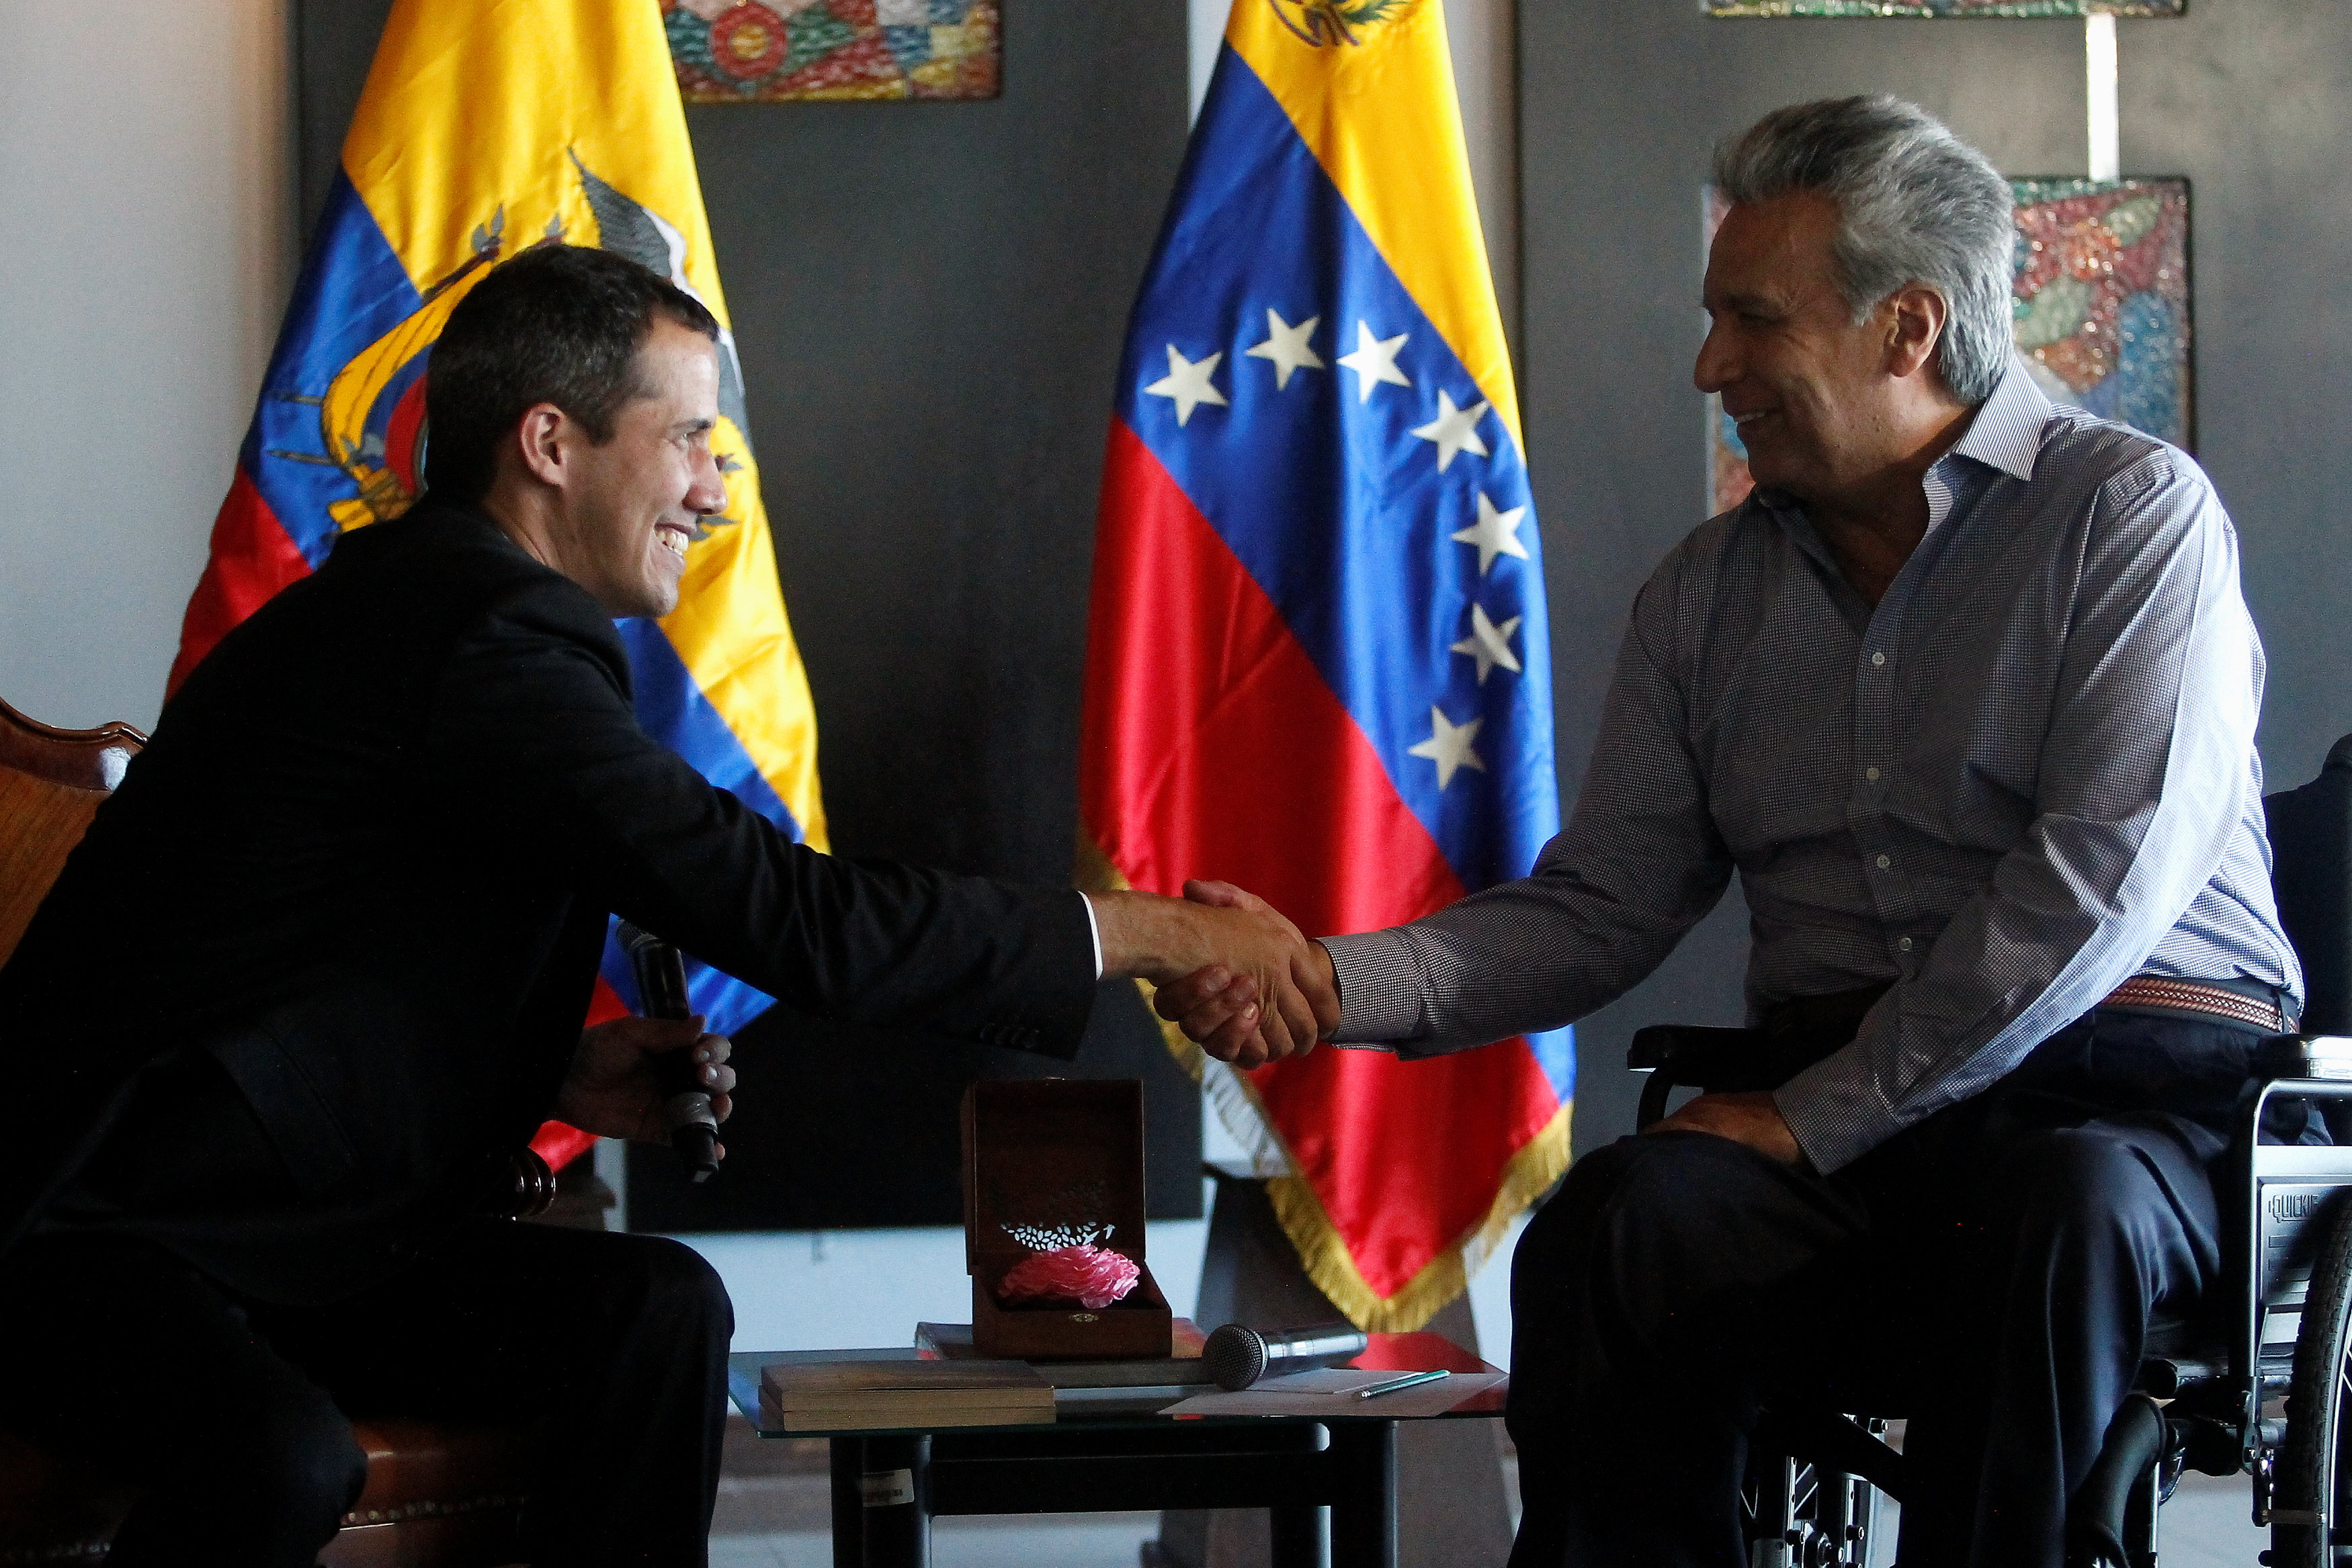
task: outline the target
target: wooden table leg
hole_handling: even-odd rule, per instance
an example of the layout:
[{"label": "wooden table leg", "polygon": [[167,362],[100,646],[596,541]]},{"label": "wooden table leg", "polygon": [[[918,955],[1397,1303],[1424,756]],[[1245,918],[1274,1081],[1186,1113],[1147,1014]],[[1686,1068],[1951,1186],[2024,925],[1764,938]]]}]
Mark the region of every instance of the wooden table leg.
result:
[{"label": "wooden table leg", "polygon": [[1335,1568],[1398,1568],[1396,1423],[1392,1420],[1349,1420],[1330,1423],[1331,1448],[1342,1478],[1339,1497],[1331,1510],[1331,1559]]},{"label": "wooden table leg", "polygon": [[834,1568],[864,1568],[864,1512],[860,1479],[864,1467],[863,1440],[854,1436],[837,1436],[830,1439],[830,1485]]},{"label": "wooden table leg", "polygon": [[1270,1568],[1331,1568],[1328,1509],[1311,1504],[1271,1507],[1268,1511],[1270,1530]]},{"label": "wooden table leg", "polygon": [[929,1568],[929,1437],[868,1437],[863,1443],[864,1463],[858,1479],[862,1503],[863,1568]]}]

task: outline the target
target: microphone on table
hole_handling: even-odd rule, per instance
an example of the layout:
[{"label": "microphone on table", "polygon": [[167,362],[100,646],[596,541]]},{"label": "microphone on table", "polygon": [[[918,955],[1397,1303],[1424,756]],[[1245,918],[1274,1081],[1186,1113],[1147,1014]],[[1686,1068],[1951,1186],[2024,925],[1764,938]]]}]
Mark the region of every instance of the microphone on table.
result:
[{"label": "microphone on table", "polygon": [[1369,1347],[1369,1335],[1344,1321],[1259,1331],[1231,1322],[1211,1333],[1203,1347],[1202,1361],[1212,1380],[1228,1391],[1247,1389],[1264,1377],[1335,1364],[1362,1354]]},{"label": "microphone on table", "polygon": [[[716,1147],[718,1126],[709,1094],[703,1085],[690,1048],[659,1054],[654,1069],[662,1089],[671,1143],[694,1184],[705,1183],[719,1167]],[[675,945],[625,920],[617,924],[616,936],[632,961],[644,1017],[681,1021],[691,1016],[682,956]]]}]

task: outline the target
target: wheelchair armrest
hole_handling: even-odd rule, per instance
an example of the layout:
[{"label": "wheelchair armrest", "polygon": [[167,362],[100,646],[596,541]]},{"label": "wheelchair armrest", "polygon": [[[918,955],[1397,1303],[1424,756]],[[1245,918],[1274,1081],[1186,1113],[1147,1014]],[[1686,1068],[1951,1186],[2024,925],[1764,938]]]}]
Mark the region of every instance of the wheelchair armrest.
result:
[{"label": "wheelchair armrest", "polygon": [[1703,1071],[1706,1065],[1732,1062],[1749,1051],[1764,1038],[1761,1031],[1730,1028],[1655,1024],[1637,1030],[1631,1043],[1626,1064],[1631,1070],[1643,1071],[1663,1069],[1675,1071]]},{"label": "wheelchair armrest", "polygon": [[2267,1038],[2258,1048],[2254,1065],[2258,1075],[2267,1079],[2312,1079],[2336,1081],[2352,1080],[2352,1038],[2326,1036],[2282,1035]]},{"label": "wheelchair armrest", "polygon": [[1636,1031],[1628,1053],[1629,1069],[1655,1073],[1665,1082],[1722,1092],[1775,1089],[1816,1057],[1818,1052],[1798,1053],[1760,1030],[1660,1024]]}]

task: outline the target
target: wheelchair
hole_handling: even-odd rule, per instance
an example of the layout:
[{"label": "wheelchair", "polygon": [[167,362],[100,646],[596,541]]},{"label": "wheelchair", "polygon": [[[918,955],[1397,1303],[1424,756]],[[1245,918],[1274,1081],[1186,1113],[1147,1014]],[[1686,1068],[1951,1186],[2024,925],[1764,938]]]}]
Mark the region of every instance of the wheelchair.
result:
[{"label": "wheelchair", "polygon": [[[2267,1040],[2240,1098],[2222,1191],[2225,1277],[2200,1322],[2184,1331],[2153,1333],[2133,1393],[2112,1420],[2095,1468],[2069,1505],[2067,1561],[2107,1568],[2158,1568],[2158,1511],[2184,1469],[2251,1479],[2252,1522],[2271,1531],[2268,1568],[2352,1568],[2352,736],[2345,737],[2313,783],[2265,798],[2280,915],[2304,965],[2309,996],[2299,1033]],[[1751,1568],[1865,1568],[1879,1525],[1880,1498],[1903,1496],[1903,1457],[1884,1441],[1889,1412],[1770,1414],[1753,1442],[1742,1501]],[[1775,1089],[1803,1063],[1778,1060],[1761,1031],[1661,1025],[1635,1034],[1627,1065],[1646,1075],[1636,1121],[1643,1127],[1664,1116],[1674,1088],[1723,1092]],[[2290,1098],[2314,1102],[2336,1137],[2333,1147],[2262,1142],[2264,1109]]]}]

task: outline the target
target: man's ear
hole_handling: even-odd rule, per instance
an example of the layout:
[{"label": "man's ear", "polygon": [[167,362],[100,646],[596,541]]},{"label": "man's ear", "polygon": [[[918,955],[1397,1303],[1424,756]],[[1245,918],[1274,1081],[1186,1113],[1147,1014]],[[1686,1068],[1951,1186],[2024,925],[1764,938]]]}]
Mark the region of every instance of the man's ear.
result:
[{"label": "man's ear", "polygon": [[1941,292],[1916,283],[1906,286],[1891,297],[1885,345],[1888,372],[1906,379],[1933,366],[1935,352],[1948,319],[1948,306]]},{"label": "man's ear", "polygon": [[526,472],[549,486],[561,487],[565,479],[572,420],[551,402],[535,404],[524,413],[513,435],[514,449]]}]

